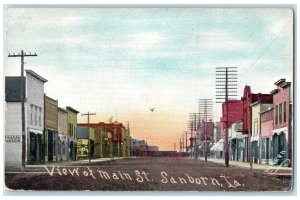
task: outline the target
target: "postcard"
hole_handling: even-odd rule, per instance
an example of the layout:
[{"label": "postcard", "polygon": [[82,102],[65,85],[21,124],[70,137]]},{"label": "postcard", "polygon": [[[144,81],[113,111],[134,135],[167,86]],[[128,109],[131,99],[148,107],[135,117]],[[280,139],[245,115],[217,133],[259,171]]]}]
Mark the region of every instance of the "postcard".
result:
[{"label": "postcard", "polygon": [[292,192],[294,180],[293,168],[295,163],[293,150],[294,140],[294,12],[293,8],[267,7],[208,7],[94,7],[41,7],[27,7],[7,5],[4,9],[4,115],[4,139],[5,191],[148,191],[164,192],[168,191],[233,192],[241,191],[262,192]]}]

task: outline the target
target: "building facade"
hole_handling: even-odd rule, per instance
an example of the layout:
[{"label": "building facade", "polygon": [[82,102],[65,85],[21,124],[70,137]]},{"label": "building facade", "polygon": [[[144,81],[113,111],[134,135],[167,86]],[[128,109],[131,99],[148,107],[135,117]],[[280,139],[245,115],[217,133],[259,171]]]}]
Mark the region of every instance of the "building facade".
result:
[{"label": "building facade", "polygon": [[68,133],[67,124],[67,111],[63,108],[58,107],[58,139],[59,137],[58,144],[58,161],[66,161],[68,158],[68,136],[67,131]]},{"label": "building facade", "polygon": [[273,95],[273,108],[274,106],[273,112],[274,128],[272,136],[273,154],[273,164],[280,164],[288,159],[289,163],[285,162],[284,164],[291,166],[292,160],[292,139],[293,141],[291,125],[292,127],[292,102],[291,87],[291,83],[284,80],[286,79],[281,79],[274,83],[277,88],[270,93]]},{"label": "building facade", "polygon": [[69,106],[66,107],[67,113],[67,124],[68,148],[68,160],[77,160],[77,143],[76,139],[77,123],[77,114],[80,112],[75,109]]},{"label": "building facade", "polygon": [[231,125],[228,130],[229,151],[229,158],[234,161],[239,161],[242,159],[243,155],[243,139],[242,134],[239,130],[239,125],[241,121],[242,120],[239,120]]},{"label": "building facade", "polygon": [[[234,123],[242,119],[243,119],[243,102],[240,100],[228,100],[228,128]],[[227,112],[226,109],[226,103],[222,103],[222,110],[221,127],[221,136],[223,139],[225,135],[226,119]]]},{"label": "building facade", "polygon": [[97,158],[99,152],[95,152],[96,148],[95,136],[96,128],[85,126],[78,126],[77,128],[76,135],[77,133],[76,137],[77,145],[76,144],[77,150],[77,157],[79,160],[82,159],[88,159],[90,155],[90,158]]},{"label": "building facade", "polygon": [[251,147],[253,163],[257,163],[261,164],[262,162],[262,143],[261,120],[261,113],[272,108],[273,105],[272,102],[267,103],[263,103],[259,101],[256,101],[249,106],[251,106],[252,114],[252,120],[251,125],[252,123],[251,130],[252,134],[251,135],[251,142],[252,146]]},{"label": "building facade", "polygon": [[250,151],[249,146],[250,148],[252,147],[248,145],[252,145],[251,139],[252,133],[252,110],[251,106],[254,102],[258,101],[262,103],[272,103],[272,95],[268,94],[260,94],[262,93],[255,94],[251,92],[251,87],[246,85],[244,89],[243,96],[241,99],[243,104],[243,116],[242,120],[243,124],[242,128],[243,138],[243,147],[244,145],[243,154],[243,161],[245,162],[249,162],[252,157],[252,153],[250,156],[249,153]]},{"label": "building facade", "polygon": [[266,110],[260,113],[261,121],[261,139],[262,143],[261,154],[261,163],[264,164],[268,164],[272,165],[273,163],[273,147],[272,143],[273,127],[274,126],[273,119],[274,110],[273,112],[273,106]]},{"label": "building facade", "polygon": [[58,144],[59,139],[58,134],[58,100],[55,100],[45,95],[44,98],[45,106],[44,113],[44,117],[45,123],[44,121],[45,127],[45,162],[59,161],[58,160]]},{"label": "building facade", "polygon": [[[26,70],[26,77],[24,77],[23,82],[25,102],[25,121],[26,143],[26,163],[39,163],[43,162],[43,136],[44,122],[43,118],[44,102],[44,84],[47,80],[31,70]],[[21,102],[21,77],[6,77],[5,80],[5,147],[5,166],[9,166],[20,167],[22,163],[22,144],[21,137],[22,139]]]},{"label": "building facade", "polygon": [[102,138],[103,144],[102,148],[103,152],[102,151],[103,157],[112,157],[113,146],[112,145],[112,138],[113,132],[104,128],[100,128],[100,130]]},{"label": "building facade", "polygon": [[[86,124],[82,123],[79,125],[84,126],[86,126],[95,127],[99,129],[103,129],[107,131],[107,135],[109,136],[111,133],[111,138],[107,137],[107,141],[106,144],[110,144],[109,148],[112,148],[112,155],[110,156],[117,157],[126,157],[130,156],[130,148],[131,144],[130,139],[130,130],[128,125],[127,129],[122,123],[117,122],[111,123],[107,123],[102,122],[98,123],[94,123]],[[108,147],[107,149],[106,147],[106,153],[107,151]]]}]

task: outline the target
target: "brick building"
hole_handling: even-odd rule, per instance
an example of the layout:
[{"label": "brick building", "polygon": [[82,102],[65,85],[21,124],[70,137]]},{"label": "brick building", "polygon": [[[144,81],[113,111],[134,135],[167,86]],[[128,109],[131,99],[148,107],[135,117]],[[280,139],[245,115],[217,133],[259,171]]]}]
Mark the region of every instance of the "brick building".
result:
[{"label": "brick building", "polygon": [[[242,119],[243,117],[243,104],[242,100],[228,100],[228,128],[234,123]],[[226,119],[226,104],[224,103],[222,103],[222,109],[221,126],[221,136],[223,139],[225,135]]]},{"label": "brick building", "polygon": [[260,163],[261,165],[262,159],[262,146],[261,127],[261,115],[260,113],[265,111],[271,109],[273,105],[271,100],[270,99],[268,103],[262,103],[260,99],[259,97],[258,100],[250,105],[251,106],[252,114],[252,118],[251,125],[252,123],[251,130],[251,142],[252,146],[251,147],[253,162],[256,163]]},{"label": "brick building", "polygon": [[[249,150],[249,142],[251,145],[252,127],[252,111],[251,104],[258,101],[258,102],[263,103],[272,103],[272,95],[268,94],[262,94],[260,93],[256,94],[251,92],[251,87],[246,85],[244,89],[243,97],[241,99],[243,103],[243,121],[242,132],[244,136],[244,142],[243,140],[244,146],[244,150],[243,161],[248,161],[248,163],[250,159]],[[252,142],[258,144],[258,141],[252,139]],[[250,137],[250,142],[249,140]]]},{"label": "brick building", "polygon": [[292,131],[291,127],[292,123],[292,102],[291,87],[291,83],[284,80],[286,79],[281,79],[274,83],[278,87],[270,92],[273,96],[273,108],[274,106],[273,112],[274,112],[273,116],[274,124],[271,147],[273,150],[273,164],[281,164],[285,159],[289,159],[291,166],[292,156]]},{"label": "brick building", "polygon": [[273,162],[272,159],[273,149],[269,147],[271,147],[271,144],[273,132],[273,113],[274,115],[273,107],[269,109],[260,113],[261,117],[261,136],[262,142],[261,155],[262,164],[270,164]]},{"label": "brick building", "polygon": [[124,157],[130,156],[130,148],[131,144],[130,139],[130,134],[129,127],[126,128],[122,123],[115,122],[113,123],[107,123],[102,122],[98,123],[94,123],[86,124],[82,123],[78,125],[83,126],[88,126],[97,128],[104,129],[112,133],[111,139],[112,151],[112,156],[126,156]]}]

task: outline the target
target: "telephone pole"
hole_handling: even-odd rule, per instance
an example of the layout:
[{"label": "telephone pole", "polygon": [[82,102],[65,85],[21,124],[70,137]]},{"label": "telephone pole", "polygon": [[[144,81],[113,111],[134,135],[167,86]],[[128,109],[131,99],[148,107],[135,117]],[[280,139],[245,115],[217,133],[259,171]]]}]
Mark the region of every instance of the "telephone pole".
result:
[{"label": "telephone pole", "polygon": [[199,110],[200,116],[203,120],[204,118],[204,130],[202,134],[204,134],[204,141],[205,139],[204,146],[204,152],[205,162],[207,162],[207,125],[208,119],[211,119],[212,121],[212,116],[213,100],[211,99],[199,99]]},{"label": "telephone pole", "polygon": [[[233,98],[237,96],[237,67],[217,67],[216,70],[216,98],[217,102],[215,103],[225,103],[221,100],[225,100],[226,119],[225,120],[225,135],[224,142],[225,166],[229,168],[229,158],[228,137],[228,99],[235,99]],[[223,119],[222,122],[224,122]]]},{"label": "telephone pole", "polygon": [[183,133],[182,144],[182,151],[183,153],[185,148],[184,145],[185,147],[184,142],[184,137],[185,135]]},{"label": "telephone pole", "polygon": [[188,130],[189,130],[191,135],[190,139],[190,143],[189,147],[191,151],[190,150],[191,158],[193,157],[193,120],[189,120],[188,123]]},{"label": "telephone pole", "polygon": [[21,109],[22,127],[22,165],[21,167],[22,171],[23,171],[26,165],[26,142],[25,123],[25,102],[24,98],[25,94],[24,88],[26,88],[22,85],[26,82],[23,83],[24,75],[24,57],[33,56],[37,56],[37,54],[31,54],[31,52],[28,54],[27,55],[22,49],[20,54],[19,52],[17,56],[14,52],[12,55],[9,53],[8,57],[21,57],[21,79],[20,83],[21,91]]},{"label": "telephone pole", "polygon": [[81,116],[87,116],[88,118],[88,153],[89,151],[88,155],[90,165],[91,163],[91,151],[90,136],[90,116],[92,115],[96,115],[96,113],[92,113],[89,112],[81,114]]},{"label": "telephone pole", "polygon": [[197,141],[196,143],[198,135],[197,126],[197,118],[199,117],[199,113],[190,113],[190,120],[191,124],[190,129],[193,134],[194,131],[195,135],[196,136],[192,137],[192,142],[193,146],[191,147],[194,147],[194,151],[193,152],[196,159],[198,154],[197,147],[198,149],[197,145]]},{"label": "telephone pole", "polygon": [[188,150],[187,141],[187,137],[188,131],[184,131],[185,135],[185,151],[187,155]]},{"label": "telephone pole", "polygon": [[180,140],[179,144],[180,148],[180,152],[182,152],[182,146],[181,137]]}]

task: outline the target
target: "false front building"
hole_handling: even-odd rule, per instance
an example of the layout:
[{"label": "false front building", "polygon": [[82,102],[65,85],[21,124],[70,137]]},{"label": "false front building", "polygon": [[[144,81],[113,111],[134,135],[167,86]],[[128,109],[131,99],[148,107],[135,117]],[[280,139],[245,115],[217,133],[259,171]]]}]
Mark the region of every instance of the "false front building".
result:
[{"label": "false front building", "polygon": [[45,142],[46,146],[45,151],[45,162],[52,161],[57,161],[58,143],[58,101],[53,99],[45,95],[44,99],[45,101],[45,129]]},{"label": "false front building", "polygon": [[68,139],[68,147],[69,153],[68,160],[77,160],[77,142],[76,137],[77,119],[77,114],[80,112],[75,109],[69,106],[66,107],[67,113],[67,125],[68,135],[67,133]]},{"label": "false front building", "polygon": [[[24,96],[25,98],[25,119],[26,147],[25,151],[26,153],[26,163],[39,163],[43,162],[44,152],[44,147],[43,142],[44,138],[43,134],[44,126],[44,84],[47,80],[31,70],[26,70],[26,76],[23,80],[23,88],[25,92]],[[21,167],[22,161],[22,125],[21,102],[21,77],[6,77],[5,80],[5,152],[5,166]]]}]

